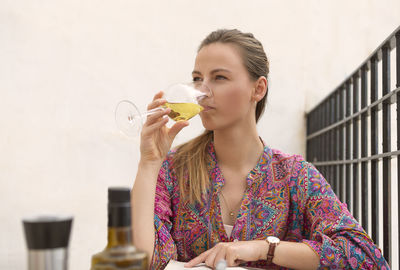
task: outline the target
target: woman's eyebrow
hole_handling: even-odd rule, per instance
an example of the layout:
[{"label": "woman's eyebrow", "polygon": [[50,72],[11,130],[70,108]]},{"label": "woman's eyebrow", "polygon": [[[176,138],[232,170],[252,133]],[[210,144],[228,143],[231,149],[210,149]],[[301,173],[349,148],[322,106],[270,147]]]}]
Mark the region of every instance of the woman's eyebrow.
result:
[{"label": "woman's eyebrow", "polygon": [[[213,70],[209,73],[212,74],[219,72],[226,72],[231,73],[231,71],[227,69],[223,68],[218,68]],[[195,69],[192,73],[193,75],[196,74],[201,75],[201,72],[196,70]]]},{"label": "woman's eyebrow", "polygon": [[209,73],[211,74],[219,72],[223,71],[221,72],[226,72],[231,73],[231,71],[227,69],[223,68],[218,68],[213,70]]},{"label": "woman's eyebrow", "polygon": [[192,70],[192,75],[196,74],[201,75],[201,72],[194,70],[193,72]]}]

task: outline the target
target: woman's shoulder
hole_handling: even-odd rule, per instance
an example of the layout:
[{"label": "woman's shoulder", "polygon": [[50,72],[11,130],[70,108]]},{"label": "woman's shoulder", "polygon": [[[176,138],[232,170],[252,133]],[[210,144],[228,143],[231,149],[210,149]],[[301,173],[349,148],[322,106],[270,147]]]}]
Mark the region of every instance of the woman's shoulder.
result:
[{"label": "woman's shoulder", "polygon": [[270,148],[271,163],[270,161],[272,170],[274,171],[275,177],[281,178],[282,177],[297,177],[303,169],[309,166],[309,162],[300,154],[292,154],[284,152],[281,150],[273,148]]},{"label": "woman's shoulder", "polygon": [[279,176],[284,176],[289,181],[291,186],[303,187],[304,190],[315,192],[317,191],[325,194],[325,190],[329,189],[329,184],[319,170],[310,162],[305,159],[302,155],[294,154],[288,154],[276,149],[272,149],[272,163],[271,167],[274,173],[274,178],[283,178]]},{"label": "woman's shoulder", "polygon": [[272,162],[279,163],[285,163],[294,165],[297,163],[304,163],[304,164],[308,163],[304,157],[302,155],[298,154],[292,154],[286,153],[281,150],[273,148],[269,148],[271,149],[271,156]]}]

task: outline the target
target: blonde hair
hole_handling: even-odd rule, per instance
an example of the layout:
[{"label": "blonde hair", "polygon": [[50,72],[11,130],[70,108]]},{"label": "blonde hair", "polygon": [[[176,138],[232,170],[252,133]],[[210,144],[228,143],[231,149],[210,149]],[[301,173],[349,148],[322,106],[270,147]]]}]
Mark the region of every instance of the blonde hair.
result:
[{"label": "blonde hair", "polygon": [[[206,192],[210,185],[209,176],[207,167],[208,159],[207,161],[208,146],[213,139],[213,132],[209,130],[205,130],[203,134],[177,147],[177,150],[173,157],[173,163],[180,190],[181,198],[190,203],[198,202],[203,205],[202,195]],[[238,47],[242,57],[243,63],[247,70],[251,79],[256,80],[262,76],[268,78],[269,70],[269,62],[262,45],[251,33],[244,33],[236,29],[229,30],[221,29],[211,33],[203,40],[198,49],[198,53],[204,47],[210,44],[220,42],[218,43],[231,44]],[[255,115],[257,123],[264,111],[266,100],[267,100],[268,88],[264,98],[257,103]]]}]

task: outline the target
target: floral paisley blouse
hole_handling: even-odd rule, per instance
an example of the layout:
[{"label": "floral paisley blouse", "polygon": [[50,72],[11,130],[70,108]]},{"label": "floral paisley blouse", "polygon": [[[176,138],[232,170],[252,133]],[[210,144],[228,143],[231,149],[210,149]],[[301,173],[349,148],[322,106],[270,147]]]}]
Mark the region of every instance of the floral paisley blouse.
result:
[{"label": "floral paisley blouse", "polygon": [[[264,151],[257,165],[247,176],[247,188],[244,194],[238,215],[230,237],[226,233],[221,217],[219,193],[224,184],[224,179],[217,162],[213,142],[208,145],[208,167],[211,184],[209,190],[203,197],[204,205],[184,203],[180,200],[180,192],[172,160],[175,150],[170,151],[159,172],[156,189],[155,202],[155,244],[150,269],[164,269],[170,259],[188,261],[220,242],[228,242],[236,239],[241,241],[263,239],[272,234],[283,241],[304,242],[320,257],[319,269],[390,269],[381,252],[347,209],[347,205],[339,201],[330,186],[318,170],[301,156],[285,154],[278,150],[265,146]],[[245,266],[267,269],[266,261],[248,262]],[[287,269],[282,267],[272,266],[276,269]]]}]

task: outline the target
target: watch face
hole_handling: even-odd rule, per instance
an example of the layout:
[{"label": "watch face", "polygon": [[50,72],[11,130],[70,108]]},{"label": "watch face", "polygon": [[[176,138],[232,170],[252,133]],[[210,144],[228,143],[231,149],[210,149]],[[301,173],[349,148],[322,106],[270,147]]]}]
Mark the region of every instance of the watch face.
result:
[{"label": "watch face", "polygon": [[267,238],[268,242],[274,244],[278,244],[280,242],[279,238],[272,236],[268,236]]}]

